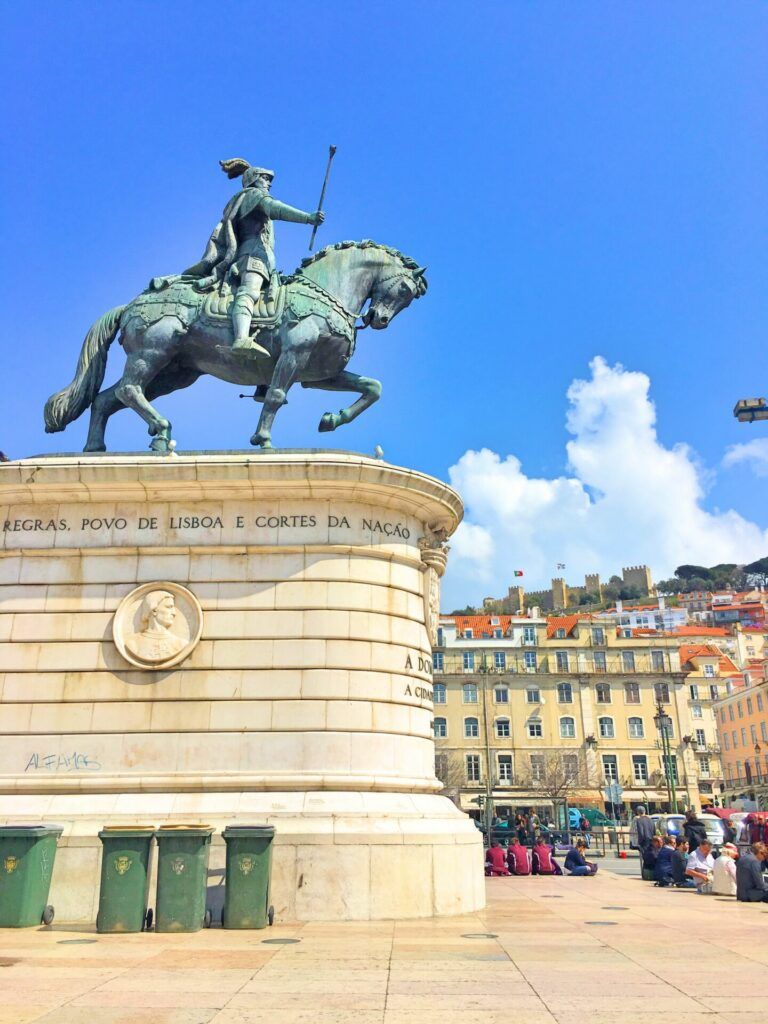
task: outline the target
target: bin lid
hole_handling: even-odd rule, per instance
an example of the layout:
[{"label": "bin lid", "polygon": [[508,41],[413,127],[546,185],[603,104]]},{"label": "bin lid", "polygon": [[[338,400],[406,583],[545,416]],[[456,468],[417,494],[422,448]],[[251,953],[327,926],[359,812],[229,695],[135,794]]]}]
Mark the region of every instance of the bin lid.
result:
[{"label": "bin lid", "polygon": [[64,829],[63,825],[47,823],[14,823],[0,826],[0,837],[19,837],[40,838],[49,835],[53,835],[60,836]]},{"label": "bin lid", "polygon": [[165,824],[155,831],[155,835],[159,838],[161,835],[166,836],[175,834],[200,835],[206,835],[210,836],[214,831],[214,827],[206,824],[194,823]]},{"label": "bin lid", "polygon": [[98,834],[99,838],[107,836],[120,837],[124,836],[151,835],[155,832],[156,828],[154,825],[134,825],[128,824],[124,825],[105,825]]},{"label": "bin lid", "polygon": [[229,825],[223,830],[222,834],[225,839],[239,837],[258,837],[271,838],[275,835],[275,830],[274,826],[265,824],[261,825]]}]

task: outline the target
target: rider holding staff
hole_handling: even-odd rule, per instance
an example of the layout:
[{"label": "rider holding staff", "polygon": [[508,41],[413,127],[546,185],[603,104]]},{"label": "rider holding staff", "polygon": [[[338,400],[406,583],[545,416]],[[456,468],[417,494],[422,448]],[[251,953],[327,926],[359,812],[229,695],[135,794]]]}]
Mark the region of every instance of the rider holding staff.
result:
[{"label": "rider holding staff", "polygon": [[234,336],[233,351],[270,356],[269,351],[249,338],[253,310],[275,267],[273,219],[317,226],[325,221],[322,211],[307,213],[272,198],[269,193],[274,175],[272,170],[251,166],[242,158],[220,161],[222,170],[231,178],[241,175],[243,188],[227,204],[220,220],[211,235],[202,259],[183,274],[199,278],[197,288],[206,290],[228,279],[235,292],[231,313]]}]

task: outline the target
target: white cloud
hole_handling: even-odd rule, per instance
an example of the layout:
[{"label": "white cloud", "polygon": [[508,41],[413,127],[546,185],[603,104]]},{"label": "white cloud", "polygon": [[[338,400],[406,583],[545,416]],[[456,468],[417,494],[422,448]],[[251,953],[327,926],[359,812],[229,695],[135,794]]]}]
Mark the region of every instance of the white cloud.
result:
[{"label": "white cloud", "polygon": [[729,447],[723,459],[723,466],[730,467],[742,463],[746,463],[756,476],[763,477],[768,476],[768,438],[759,438],[746,443],[737,444]]},{"label": "white cloud", "polygon": [[[649,397],[650,380],[646,374],[609,365],[599,356],[590,363],[591,379],[573,381],[568,391],[567,428],[572,437],[567,446],[569,475],[540,480],[526,475],[517,456],[504,457],[488,449],[466,452],[450,470],[450,481],[464,498],[468,516],[453,539],[443,606],[448,608],[480,601],[484,595],[503,596],[516,568],[525,570],[521,582],[530,590],[547,587],[559,561],[565,563],[568,582],[581,585],[585,573],[598,571],[606,579],[626,565],[649,564],[655,579],[667,578],[678,564],[690,562],[708,565],[730,561],[744,563],[768,552],[768,532],[733,510],[709,512],[702,507],[706,474],[689,447],[681,443],[669,449],[660,443],[655,429],[656,409]],[[760,450],[768,473],[768,441]]]}]

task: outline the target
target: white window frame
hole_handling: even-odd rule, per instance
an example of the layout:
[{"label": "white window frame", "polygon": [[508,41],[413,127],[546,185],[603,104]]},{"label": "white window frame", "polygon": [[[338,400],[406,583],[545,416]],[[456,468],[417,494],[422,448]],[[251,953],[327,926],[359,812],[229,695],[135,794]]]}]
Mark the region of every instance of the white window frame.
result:
[{"label": "white window frame", "polygon": [[[559,720],[559,725],[560,737],[564,739],[572,739],[576,738],[576,724],[575,717],[571,716],[562,716]],[[571,724],[566,728],[566,723],[570,723]],[[570,727],[570,731],[565,730]]]},{"label": "white window frame", "polygon": [[[615,724],[614,719],[610,716],[600,716],[598,720],[599,737],[605,739],[615,739]],[[606,727],[610,731],[604,731],[604,723],[606,723]]]}]

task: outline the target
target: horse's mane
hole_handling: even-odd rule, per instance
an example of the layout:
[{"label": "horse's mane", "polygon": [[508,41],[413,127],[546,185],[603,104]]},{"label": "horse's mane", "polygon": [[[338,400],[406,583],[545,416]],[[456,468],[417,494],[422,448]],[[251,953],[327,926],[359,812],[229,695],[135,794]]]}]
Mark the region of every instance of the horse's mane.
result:
[{"label": "horse's mane", "polygon": [[407,270],[419,270],[419,264],[414,260],[393,247],[378,243],[370,239],[364,239],[360,241],[347,240],[327,245],[312,256],[305,258],[300,265],[301,269],[311,266],[322,259],[331,252],[351,248],[358,248],[362,249],[373,248],[380,250],[398,259]]}]

